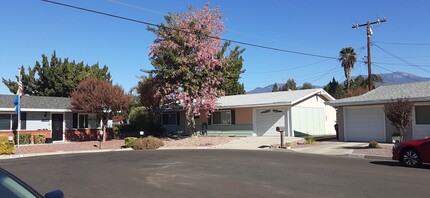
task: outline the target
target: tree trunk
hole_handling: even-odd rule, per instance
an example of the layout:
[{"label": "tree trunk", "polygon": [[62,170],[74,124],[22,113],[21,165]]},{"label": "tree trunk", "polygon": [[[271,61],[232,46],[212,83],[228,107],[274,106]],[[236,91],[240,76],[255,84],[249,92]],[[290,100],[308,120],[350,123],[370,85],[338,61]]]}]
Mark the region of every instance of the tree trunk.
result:
[{"label": "tree trunk", "polygon": [[194,114],[192,109],[190,109],[186,111],[187,128],[191,134],[191,135],[195,135],[196,130],[195,123]]},{"label": "tree trunk", "polygon": [[403,129],[399,130],[400,134],[400,140],[398,141],[402,142],[405,141],[404,135],[405,131],[406,130]]},{"label": "tree trunk", "polygon": [[102,139],[103,137],[102,141],[105,142],[106,140],[106,130],[107,122],[107,118],[103,118],[102,125],[102,130],[103,132]]}]

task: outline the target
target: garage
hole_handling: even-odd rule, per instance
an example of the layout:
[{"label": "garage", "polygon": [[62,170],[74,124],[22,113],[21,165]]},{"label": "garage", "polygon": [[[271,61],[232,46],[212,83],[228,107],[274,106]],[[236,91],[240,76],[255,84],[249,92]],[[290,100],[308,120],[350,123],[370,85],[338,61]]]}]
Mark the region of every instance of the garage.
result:
[{"label": "garage", "polygon": [[260,109],[256,110],[256,129],[257,136],[279,136],[279,132],[276,132],[276,127],[279,126],[285,126],[285,119],[286,109],[274,108],[270,108],[272,109]]},{"label": "garage", "polygon": [[345,108],[345,137],[346,141],[373,141],[384,142],[386,141],[385,134],[385,117],[383,107],[365,107],[361,108]]}]

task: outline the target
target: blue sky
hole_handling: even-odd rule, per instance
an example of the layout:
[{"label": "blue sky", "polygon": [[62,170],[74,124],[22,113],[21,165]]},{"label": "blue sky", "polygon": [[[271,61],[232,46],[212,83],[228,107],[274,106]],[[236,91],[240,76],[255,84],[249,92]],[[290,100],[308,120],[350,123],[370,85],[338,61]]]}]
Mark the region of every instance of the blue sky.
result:
[{"label": "blue sky", "polygon": [[[366,29],[362,28],[357,30],[350,27],[356,23],[363,23],[385,17],[389,20],[379,26],[374,26],[372,40],[391,55],[373,45],[372,49],[373,73],[387,73],[391,71],[403,71],[430,78],[430,45],[429,12],[430,2],[425,0],[407,1],[396,0],[386,1],[364,0],[360,1],[276,0],[235,0],[210,1],[212,7],[219,6],[225,19],[226,30],[222,37],[229,39],[289,50],[338,58],[339,51],[344,47],[354,47],[359,55],[359,60],[366,55]],[[93,64],[98,62],[109,67],[114,83],[121,85],[127,90],[136,85],[139,76],[143,74],[140,70],[153,68],[148,59],[148,47],[153,41],[154,35],[146,30],[145,25],[94,14],[50,4],[36,0],[3,0],[0,9],[0,77],[14,80],[19,66],[33,66],[36,60],[41,60],[41,54],[51,55],[55,49],[59,57]],[[243,56],[245,60],[244,65],[245,72],[241,79],[247,91],[276,82],[284,82],[291,77],[300,85],[307,81],[315,85],[325,85],[334,77],[340,81],[345,79],[340,63],[336,60],[312,57],[268,50],[242,45],[246,50]],[[169,12],[185,12],[188,6],[201,7],[208,1],[120,0],[56,0],[61,2],[153,23],[161,23],[165,14]],[[352,75],[367,74],[367,66],[363,63],[357,63]],[[0,89],[1,94],[11,93],[1,82]],[[406,43],[410,45],[390,44],[392,43]]]}]

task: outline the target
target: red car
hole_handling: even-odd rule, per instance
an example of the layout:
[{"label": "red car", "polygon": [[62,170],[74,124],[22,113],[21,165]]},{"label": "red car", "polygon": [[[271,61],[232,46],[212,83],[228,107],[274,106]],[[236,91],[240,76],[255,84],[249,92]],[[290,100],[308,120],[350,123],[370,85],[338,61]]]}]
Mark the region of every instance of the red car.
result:
[{"label": "red car", "polygon": [[392,159],[397,160],[401,163],[407,166],[414,167],[418,167],[422,165],[422,163],[430,163],[430,138],[425,138],[427,139],[423,139],[407,141],[399,143],[396,143],[393,147],[393,155]]}]

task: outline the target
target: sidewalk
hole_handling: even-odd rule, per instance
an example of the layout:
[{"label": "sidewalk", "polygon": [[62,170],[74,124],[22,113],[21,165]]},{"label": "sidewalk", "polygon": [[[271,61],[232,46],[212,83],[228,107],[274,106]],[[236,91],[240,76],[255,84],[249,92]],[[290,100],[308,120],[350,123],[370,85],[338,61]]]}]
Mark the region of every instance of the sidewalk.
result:
[{"label": "sidewalk", "polygon": [[[166,145],[159,150],[170,149],[228,149],[251,150],[264,150],[269,151],[273,150],[282,151],[290,151],[301,153],[344,156],[363,158],[391,159],[392,154],[391,152],[392,144],[388,144],[380,143],[381,148],[369,148],[367,143],[348,142],[326,141],[319,141],[314,144],[293,144],[291,150],[281,149],[271,149],[271,145],[279,145],[280,141],[279,137],[200,137],[196,138],[187,138],[179,140],[164,140]],[[102,143],[100,150],[98,141],[71,142],[35,145],[21,145],[16,151],[15,155],[0,155],[0,159],[4,159],[35,156],[63,154],[82,153],[97,152],[120,151],[131,150],[131,148],[123,149],[124,140],[110,140]],[[284,142],[303,142],[303,138],[291,137],[285,137]]]},{"label": "sidewalk", "polygon": [[114,151],[131,150],[129,149],[121,149],[124,144],[124,140],[109,140],[101,143],[101,148],[99,148],[100,142],[98,141],[73,142],[55,143],[50,144],[30,145],[20,145],[16,150],[15,154],[11,155],[0,155],[0,159],[4,159],[35,156],[49,155],[64,154],[78,153],[101,152]]},{"label": "sidewalk", "polygon": [[346,142],[326,141],[318,142],[312,145],[302,145],[294,146],[291,150],[296,152],[312,154],[329,155],[347,156],[361,158],[370,158],[387,159],[391,159],[392,154],[391,150],[393,145],[386,143],[379,143],[381,148],[369,148],[368,143],[360,142]]},{"label": "sidewalk", "polygon": [[[270,149],[271,145],[280,144],[280,137],[245,137],[240,139],[234,140],[222,145],[215,146],[215,148],[220,149],[236,149],[249,150],[253,150]],[[293,137],[285,137],[284,142],[295,142],[303,140],[303,138]]]}]

